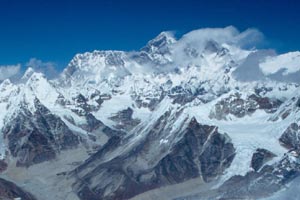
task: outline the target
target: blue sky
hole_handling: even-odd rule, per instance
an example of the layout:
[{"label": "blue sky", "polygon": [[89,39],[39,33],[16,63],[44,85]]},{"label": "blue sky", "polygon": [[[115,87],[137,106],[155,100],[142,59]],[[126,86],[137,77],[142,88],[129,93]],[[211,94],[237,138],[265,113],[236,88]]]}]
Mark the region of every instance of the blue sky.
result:
[{"label": "blue sky", "polygon": [[275,48],[279,53],[290,51],[300,50],[300,1],[294,0],[217,0],[139,0],[98,0],[25,0],[0,0],[0,65],[13,65],[20,63],[23,67],[32,58],[36,58],[48,63],[54,63],[61,70],[76,53],[91,51],[96,49],[137,50],[162,31],[169,30],[175,31],[178,36],[195,29],[206,27],[223,27],[232,25],[242,31],[248,28],[258,28],[265,36],[265,41],[260,46],[266,48]]}]

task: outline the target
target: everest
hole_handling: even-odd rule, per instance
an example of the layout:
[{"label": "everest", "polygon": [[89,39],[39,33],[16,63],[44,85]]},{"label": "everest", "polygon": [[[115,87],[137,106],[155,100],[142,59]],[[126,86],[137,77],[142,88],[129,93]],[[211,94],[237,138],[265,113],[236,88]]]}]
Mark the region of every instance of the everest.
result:
[{"label": "everest", "polygon": [[206,28],[192,31],[177,39],[172,32],[162,32],[138,51],[104,51],[98,50],[75,55],[59,76],[49,79],[47,75],[29,68],[19,80],[3,80],[0,84],[0,196],[5,199],[40,200],[149,200],[155,199],[166,200],[205,200],[256,199],[277,200],[288,190],[295,188],[300,172],[300,52],[290,52],[278,55],[274,50],[249,48],[249,43],[258,33],[253,28],[240,33],[235,27],[230,26],[223,28]]}]

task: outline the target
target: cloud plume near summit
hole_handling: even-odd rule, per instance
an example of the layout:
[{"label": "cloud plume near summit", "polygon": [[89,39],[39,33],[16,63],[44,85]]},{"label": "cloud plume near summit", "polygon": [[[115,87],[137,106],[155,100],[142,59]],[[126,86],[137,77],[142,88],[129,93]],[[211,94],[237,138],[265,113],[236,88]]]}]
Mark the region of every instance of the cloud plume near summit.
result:
[{"label": "cloud plume near summit", "polygon": [[[218,69],[208,60],[207,54],[213,55],[213,53],[226,54],[228,59],[233,58],[237,61],[232,70],[233,74],[237,80],[244,81],[253,81],[270,79],[278,81],[291,82],[299,82],[300,76],[299,52],[293,52],[277,55],[276,50],[272,49],[259,49],[266,40],[264,34],[257,29],[251,28],[241,31],[233,26],[229,26],[222,28],[203,28],[191,31],[176,39],[174,32],[167,31],[161,32],[158,36],[151,40],[143,47],[138,51],[131,52],[121,51],[106,51],[96,50],[90,54],[107,54],[107,58],[103,64],[93,56],[95,60],[92,62],[85,63],[81,61],[77,64],[84,65],[84,70],[75,73],[96,73],[100,77],[114,78],[131,74],[148,74],[174,71],[176,69],[183,69],[190,66],[196,66],[200,68],[205,68],[212,73]],[[47,78],[52,79],[58,78],[58,65],[50,61],[45,62],[35,58],[31,58],[22,68],[32,68],[34,71],[43,73]],[[0,79],[10,78],[19,73],[22,65],[15,65],[13,66],[2,66]],[[76,54],[68,66],[77,61],[78,58],[84,57],[90,53]]]},{"label": "cloud plume near summit", "polygon": [[16,75],[20,72],[21,66],[20,64],[15,64],[17,65],[4,65],[0,66],[0,81],[10,78]]}]

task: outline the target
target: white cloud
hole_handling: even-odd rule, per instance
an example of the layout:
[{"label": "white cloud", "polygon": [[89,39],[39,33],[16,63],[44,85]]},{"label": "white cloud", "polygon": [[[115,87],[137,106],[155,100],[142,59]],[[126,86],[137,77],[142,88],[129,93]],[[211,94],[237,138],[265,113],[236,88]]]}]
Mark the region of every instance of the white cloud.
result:
[{"label": "white cloud", "polygon": [[4,80],[12,77],[16,75],[20,72],[21,66],[22,65],[18,64],[16,65],[12,65],[0,66],[0,80]]},{"label": "white cloud", "polygon": [[[206,48],[210,45],[213,47],[214,42],[219,48],[230,45],[232,50],[235,48],[240,49],[240,48],[246,51],[251,48],[255,48],[256,44],[262,41],[263,37],[262,33],[256,29],[248,29],[242,32],[241,32],[233,26],[229,26],[224,28],[205,28],[192,31],[182,36],[172,47],[173,51],[174,62],[183,66],[186,66],[192,63],[194,58],[190,57],[186,52],[195,52],[195,54],[201,54],[205,48]],[[241,54],[241,56],[246,56],[246,54]],[[197,62],[197,58],[195,57],[195,58]]]},{"label": "white cloud", "polygon": [[27,67],[30,67],[35,70],[34,71],[43,73],[46,76],[51,79],[52,78],[56,77],[58,73],[56,69],[57,65],[55,63],[51,62],[43,62],[43,61],[36,58],[31,58],[26,64]]},{"label": "white cloud", "polygon": [[182,37],[179,41],[179,43],[187,44],[191,44],[195,45],[199,48],[203,47],[207,41],[211,41],[212,40],[220,44],[225,44],[223,43],[232,44],[244,47],[244,46],[249,44],[254,45],[260,42],[263,38],[263,34],[259,31],[256,29],[248,29],[243,32],[239,32],[236,28],[232,26],[227,26],[229,27],[221,28],[205,28],[192,31],[182,36]]},{"label": "white cloud", "polygon": [[243,32],[242,32],[235,36],[236,42],[237,45],[243,48],[252,48],[256,46],[254,45],[260,44],[264,39],[264,35],[258,30],[253,28],[249,28],[251,29],[248,29]]},{"label": "white cloud", "polygon": [[282,74],[282,75],[286,75],[294,73],[300,71],[300,52],[298,51],[294,52],[290,52],[285,54],[283,54],[276,56],[271,57],[267,57],[266,60],[259,65],[263,73],[266,75],[274,74],[280,71],[284,72]]}]

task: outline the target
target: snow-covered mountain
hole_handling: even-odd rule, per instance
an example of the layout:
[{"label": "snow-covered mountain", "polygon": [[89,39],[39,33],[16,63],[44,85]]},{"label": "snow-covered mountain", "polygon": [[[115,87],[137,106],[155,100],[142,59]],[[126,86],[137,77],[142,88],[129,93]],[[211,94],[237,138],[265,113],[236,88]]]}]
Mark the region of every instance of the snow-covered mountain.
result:
[{"label": "snow-covered mountain", "polygon": [[31,193],[38,199],[80,199],[84,200],[115,199],[256,199],[269,197],[289,186],[300,171],[299,149],[300,145],[300,78],[299,51],[280,55],[270,50],[246,49],[242,46],[253,30],[240,33],[233,27],[227,27],[223,29],[202,29],[190,32],[178,39],[170,32],[163,32],[149,42],[139,51],[132,52],[116,51],[95,51],[76,55],[57,79],[48,80],[44,75],[29,68],[18,82],[4,80],[0,85],[0,124],[1,134],[0,147],[2,178],[8,179]]}]

